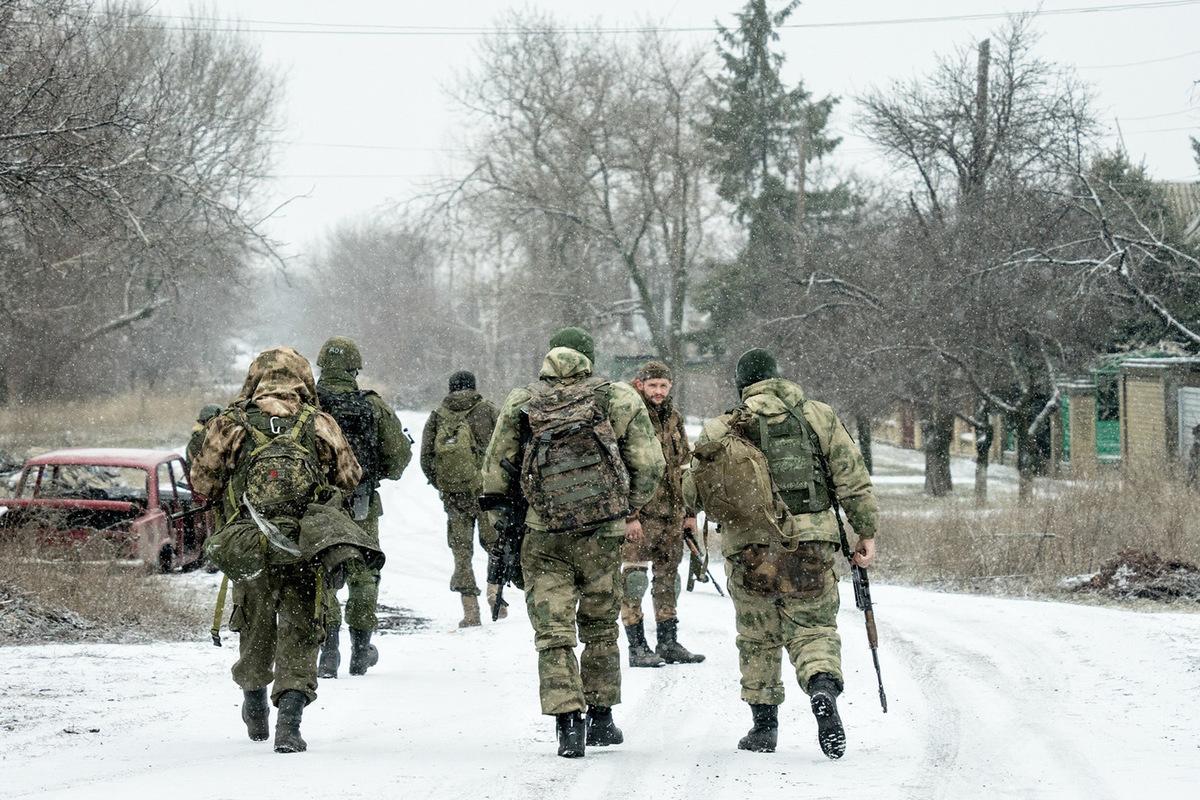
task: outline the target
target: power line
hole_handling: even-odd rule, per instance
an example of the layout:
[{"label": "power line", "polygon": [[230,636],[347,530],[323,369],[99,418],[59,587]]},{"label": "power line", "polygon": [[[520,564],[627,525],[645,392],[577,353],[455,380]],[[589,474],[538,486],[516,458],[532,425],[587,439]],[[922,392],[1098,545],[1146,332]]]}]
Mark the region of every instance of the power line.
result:
[{"label": "power line", "polygon": [[1191,114],[1200,114],[1200,107],[1196,107],[1173,112],[1158,114],[1129,117],[1119,117],[1124,121],[1141,121],[1166,118]]},{"label": "power line", "polygon": [[[431,26],[329,23],[274,20],[242,20],[234,22],[215,17],[146,14],[148,18],[167,20],[209,21],[221,24],[203,29],[218,32],[259,33],[275,34],[357,36],[481,36],[549,32],[575,34],[716,33],[716,26],[620,26],[616,27],[588,26],[538,29],[470,26]],[[1010,18],[1014,12],[987,12],[983,13],[918,17],[784,23],[779,29],[823,29],[872,27],[1002,19]],[[1200,0],[1159,0],[1145,3],[1120,3],[1107,5],[1034,10],[1018,12],[1043,17],[1167,9],[1196,5]],[[196,27],[179,27],[178,30],[192,30]]]},{"label": "power line", "polygon": [[1129,67],[1147,65],[1167,62],[1181,59],[1200,54],[1200,49],[1179,54],[1153,59],[1115,64],[1093,65],[1084,65],[1076,67],[1079,69],[1104,69]]}]

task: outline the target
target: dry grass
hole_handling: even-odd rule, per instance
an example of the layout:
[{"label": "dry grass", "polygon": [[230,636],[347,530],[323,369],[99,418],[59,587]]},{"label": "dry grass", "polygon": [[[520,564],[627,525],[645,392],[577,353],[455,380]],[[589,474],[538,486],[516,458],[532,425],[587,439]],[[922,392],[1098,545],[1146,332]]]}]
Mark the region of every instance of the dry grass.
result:
[{"label": "dry grass", "polygon": [[31,547],[11,541],[0,543],[0,644],[25,644],[49,641],[120,641],[173,640],[196,638],[206,627],[206,612],[181,589],[170,584],[179,577],[148,575],[140,567],[112,561],[51,560],[38,557]]},{"label": "dry grass", "polygon": [[924,512],[908,509],[883,513],[880,573],[892,579],[990,591],[1058,591],[1063,578],[1096,572],[1124,550],[1140,550],[1166,558],[1200,563],[1200,493],[1166,470],[1159,474],[1143,471],[1136,474],[1113,473],[1091,483],[1063,487],[1055,497],[1036,499],[1022,506],[1014,501],[979,511],[965,506],[943,506]]},{"label": "dry grass", "polygon": [[223,404],[228,398],[195,390],[151,394],[133,393],[83,400],[0,406],[0,449],[21,457],[30,451],[70,446],[112,446],[145,447],[176,446],[186,442],[200,407],[207,403]]}]

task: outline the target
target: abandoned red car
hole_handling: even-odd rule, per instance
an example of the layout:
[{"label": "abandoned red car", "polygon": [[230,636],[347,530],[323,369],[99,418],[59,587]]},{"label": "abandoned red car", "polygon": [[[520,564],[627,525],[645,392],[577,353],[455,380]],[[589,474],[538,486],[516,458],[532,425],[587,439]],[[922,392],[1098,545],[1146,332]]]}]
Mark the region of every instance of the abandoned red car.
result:
[{"label": "abandoned red car", "polygon": [[0,536],[31,536],[40,549],[70,548],[86,558],[140,561],[149,570],[169,571],[194,569],[202,563],[202,547],[213,526],[213,515],[204,498],[193,494],[184,459],[173,451],[132,449],[79,449],[57,450],[29,459],[22,469],[13,498],[0,498]]}]

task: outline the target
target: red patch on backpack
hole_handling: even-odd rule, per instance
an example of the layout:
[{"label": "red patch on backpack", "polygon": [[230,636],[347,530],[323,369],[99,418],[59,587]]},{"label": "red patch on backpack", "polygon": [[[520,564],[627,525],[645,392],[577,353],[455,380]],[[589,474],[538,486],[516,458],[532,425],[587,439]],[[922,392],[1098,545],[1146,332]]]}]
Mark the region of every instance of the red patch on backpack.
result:
[{"label": "red patch on backpack", "polygon": [[278,471],[276,470],[271,470],[269,473],[269,478],[273,480],[278,479]]}]

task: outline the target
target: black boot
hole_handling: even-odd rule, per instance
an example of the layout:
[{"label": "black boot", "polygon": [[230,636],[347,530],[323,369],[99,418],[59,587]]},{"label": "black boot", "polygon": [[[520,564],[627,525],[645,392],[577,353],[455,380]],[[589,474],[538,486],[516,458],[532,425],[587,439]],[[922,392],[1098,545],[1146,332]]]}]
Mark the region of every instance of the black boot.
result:
[{"label": "black boot", "polygon": [[844,728],[837,710],[836,699],[841,692],[841,685],[834,677],[827,673],[819,673],[810,679],[808,686],[811,707],[818,724],[818,742],[823,753],[832,760],[844,756],[846,743]]},{"label": "black boot", "polygon": [[585,756],[585,735],[583,718],[579,711],[573,711],[556,715],[556,721],[558,741],[558,756],[570,758],[579,758]]},{"label": "black boot", "polygon": [[778,705],[751,704],[751,708],[754,724],[750,731],[738,742],[738,748],[755,752],[770,753],[775,751],[778,732]]},{"label": "black boot", "polygon": [[268,695],[266,688],[251,690],[244,690],[244,699],[241,714],[243,721],[246,725],[249,738],[253,741],[264,741],[268,739],[270,734],[269,719],[270,710]]},{"label": "black boot", "polygon": [[322,646],[318,666],[318,678],[336,679],[338,669],[340,665],[340,640],[338,628],[331,628]]},{"label": "black boot", "polygon": [[588,706],[586,718],[586,746],[603,746],[623,744],[623,732],[614,724],[611,707],[603,706]]},{"label": "black boot", "polygon": [[304,752],[307,748],[306,743],[300,734],[300,726],[304,708],[307,703],[307,698],[303,692],[289,689],[281,694],[278,703],[278,711],[275,731],[274,750],[279,753],[287,753]]},{"label": "black boot", "polygon": [[629,667],[661,667],[666,663],[660,656],[650,649],[645,638],[643,622],[641,621],[625,627],[629,646]]},{"label": "black boot", "polygon": [[699,663],[705,661],[705,656],[700,654],[694,654],[678,643],[677,638],[678,619],[674,618],[659,622],[657,626],[657,639],[655,651],[667,664],[682,663]]},{"label": "black boot", "polygon": [[362,630],[351,628],[350,633],[352,648],[349,670],[349,674],[354,676],[364,675],[368,668],[377,664],[379,657],[377,648],[370,643],[372,632],[368,630]]}]

